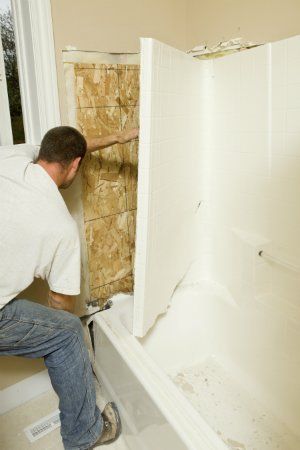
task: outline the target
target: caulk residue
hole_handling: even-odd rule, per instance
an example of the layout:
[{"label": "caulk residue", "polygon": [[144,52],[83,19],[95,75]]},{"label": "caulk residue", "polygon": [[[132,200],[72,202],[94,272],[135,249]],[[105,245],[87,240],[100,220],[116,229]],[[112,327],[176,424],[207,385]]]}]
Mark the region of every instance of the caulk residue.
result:
[{"label": "caulk residue", "polygon": [[172,379],[201,415],[215,431],[230,450],[300,450],[300,440],[282,423],[237,383],[230,376],[218,362],[211,358],[204,362],[195,366],[184,369],[171,375]]}]

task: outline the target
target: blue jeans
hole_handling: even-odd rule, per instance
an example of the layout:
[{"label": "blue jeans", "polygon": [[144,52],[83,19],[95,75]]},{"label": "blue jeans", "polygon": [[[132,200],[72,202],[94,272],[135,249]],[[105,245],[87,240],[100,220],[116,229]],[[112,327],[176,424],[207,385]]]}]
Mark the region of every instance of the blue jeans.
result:
[{"label": "blue jeans", "polygon": [[59,398],[59,404],[61,424],[61,434],[65,450],[85,450],[91,447],[98,439],[102,432],[103,422],[100,411],[96,404],[96,397],[92,369],[87,349],[84,342],[82,325],[80,319],[74,315],[64,311],[52,309],[23,299],[14,299],[0,310],[0,355],[12,355],[33,358],[43,357],[48,370],[52,385]]}]

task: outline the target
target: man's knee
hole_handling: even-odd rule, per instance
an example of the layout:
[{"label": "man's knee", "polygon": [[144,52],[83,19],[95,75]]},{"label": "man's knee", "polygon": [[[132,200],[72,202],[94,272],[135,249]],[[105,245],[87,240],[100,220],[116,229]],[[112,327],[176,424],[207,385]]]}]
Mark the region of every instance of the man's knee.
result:
[{"label": "man's knee", "polygon": [[66,314],[66,319],[65,326],[71,331],[78,334],[82,335],[83,331],[83,329],[81,321],[78,317],[71,313],[64,311],[65,316]]}]

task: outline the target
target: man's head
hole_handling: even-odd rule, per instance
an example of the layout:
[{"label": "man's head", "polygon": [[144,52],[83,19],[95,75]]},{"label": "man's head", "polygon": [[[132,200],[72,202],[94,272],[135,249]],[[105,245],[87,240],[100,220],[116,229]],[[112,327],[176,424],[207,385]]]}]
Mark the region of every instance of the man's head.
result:
[{"label": "man's head", "polygon": [[87,149],[87,144],[83,135],[77,129],[67,126],[60,126],[49,130],[45,135],[42,141],[38,158],[36,162],[44,167],[44,168],[55,181],[59,188],[66,188],[71,185],[78,171]]}]

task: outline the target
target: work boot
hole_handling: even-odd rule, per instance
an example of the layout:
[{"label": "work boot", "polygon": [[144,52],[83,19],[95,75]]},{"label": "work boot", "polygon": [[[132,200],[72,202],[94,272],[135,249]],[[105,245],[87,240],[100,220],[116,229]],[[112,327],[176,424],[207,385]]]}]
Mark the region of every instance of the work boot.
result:
[{"label": "work boot", "polygon": [[121,433],[121,422],[118,410],[116,405],[113,401],[106,404],[106,405],[102,413],[103,423],[103,430],[101,435],[97,442],[94,444],[92,448],[102,445],[111,443],[117,440]]}]

